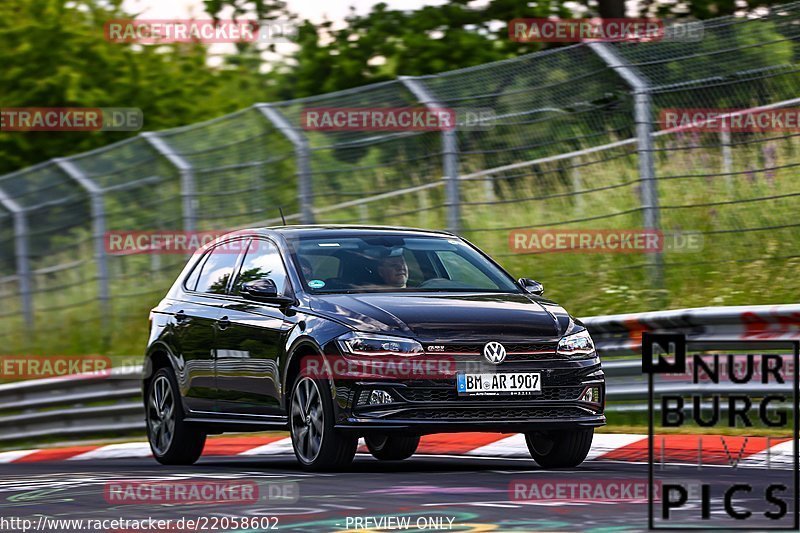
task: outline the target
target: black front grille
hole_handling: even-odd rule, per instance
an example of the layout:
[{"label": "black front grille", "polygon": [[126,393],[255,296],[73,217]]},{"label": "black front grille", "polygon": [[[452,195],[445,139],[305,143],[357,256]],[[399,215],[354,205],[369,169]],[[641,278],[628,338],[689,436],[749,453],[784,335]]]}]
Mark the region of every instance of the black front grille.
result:
[{"label": "black front grille", "polygon": [[544,419],[553,420],[586,417],[592,414],[580,409],[571,407],[521,407],[519,408],[456,408],[434,409],[413,409],[397,413],[385,418],[410,419],[421,419],[433,421],[440,420],[483,420],[487,421],[533,419]]},{"label": "black front grille", "polygon": [[506,395],[497,396],[481,395],[459,396],[454,387],[446,388],[409,388],[397,389],[398,393],[410,402],[436,402],[459,401],[516,401],[527,402],[539,400],[549,401],[566,400],[576,400],[585,387],[544,387],[541,394],[529,395],[516,395],[512,396]]},{"label": "black front grille", "polygon": [[536,354],[514,353],[508,353],[504,361],[505,362],[531,361],[532,360],[557,359],[565,360],[569,357],[557,354],[554,351],[552,352]]},{"label": "black front grille", "polygon": [[[556,354],[557,345],[553,343],[503,343],[507,354],[506,361],[525,361],[545,359],[564,359],[565,357]],[[437,353],[448,354],[457,354],[467,356],[472,356],[483,357],[483,350],[485,343],[477,344],[472,343],[468,344],[452,344],[436,345],[441,346],[441,350],[431,351],[427,351],[428,355],[436,355]]]},{"label": "black front grille", "polygon": [[[557,345],[553,343],[502,343],[508,353],[518,353],[523,352],[527,353],[534,352],[555,352]],[[477,355],[482,354],[485,343],[475,344],[477,343],[471,343],[467,344],[451,344],[439,345],[443,349],[427,352],[430,354],[435,354],[439,352],[450,353],[454,353],[473,354]]]},{"label": "black front grille", "polygon": [[508,354],[531,352],[541,352],[556,353],[557,344],[552,343],[520,344],[516,343],[509,344],[503,344]]}]

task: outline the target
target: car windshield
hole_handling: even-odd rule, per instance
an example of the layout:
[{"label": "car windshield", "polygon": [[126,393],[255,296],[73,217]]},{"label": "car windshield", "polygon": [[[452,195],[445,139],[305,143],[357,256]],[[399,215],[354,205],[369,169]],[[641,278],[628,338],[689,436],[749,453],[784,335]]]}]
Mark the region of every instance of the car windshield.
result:
[{"label": "car windshield", "polygon": [[294,251],[293,258],[306,290],[313,293],[391,292],[521,292],[511,277],[464,241],[453,237],[439,237],[396,235],[347,235],[328,237],[298,237],[288,240]]}]

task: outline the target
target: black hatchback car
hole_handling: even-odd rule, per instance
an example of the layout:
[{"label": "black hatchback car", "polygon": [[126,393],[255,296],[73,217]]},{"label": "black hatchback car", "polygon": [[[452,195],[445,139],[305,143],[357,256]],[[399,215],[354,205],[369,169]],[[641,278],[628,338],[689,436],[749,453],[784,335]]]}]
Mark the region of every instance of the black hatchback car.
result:
[{"label": "black hatchback car", "polygon": [[530,279],[516,280],[472,244],[450,233],[392,227],[290,226],[233,232],[197,250],[162,302],[152,310],[143,386],[149,442],[156,460],[165,464],[192,464],[200,456],[208,433],[289,429],[297,460],[307,469],[341,468],[352,462],[361,436],[374,458],[398,461],[413,455],[423,434],[468,431],[524,433],[532,458],[544,468],[575,467],[587,457],[595,427],[604,425],[605,380],[592,339],[583,325],[555,303],[542,297],[542,285]]}]

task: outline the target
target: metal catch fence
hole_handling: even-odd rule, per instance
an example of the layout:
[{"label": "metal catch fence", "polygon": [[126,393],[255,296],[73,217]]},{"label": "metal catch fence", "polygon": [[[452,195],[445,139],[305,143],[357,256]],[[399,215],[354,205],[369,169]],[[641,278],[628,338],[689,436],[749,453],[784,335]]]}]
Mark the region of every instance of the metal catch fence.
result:
[{"label": "metal catch fence", "polygon": [[[181,254],[109,254],[104,237],[111,231],[219,230],[278,223],[280,206],[290,222],[389,224],[451,229],[473,241],[514,271],[541,279],[553,297],[579,314],[727,303],[744,292],[754,304],[788,301],[800,291],[800,279],[792,274],[798,264],[796,215],[800,192],[798,132],[716,132],[672,127],[663,120],[664,110],[694,108],[750,110],[787,109],[799,103],[800,2],[762,10],[758,16],[718,18],[704,22],[701,41],[666,40],[634,43],[583,43],[438,75],[400,79],[336,93],[283,102],[264,103],[206,122],[166,131],[146,133],[95,151],[55,160],[0,177],[0,341],[5,352],[109,352],[145,331],[147,310],[159,299],[183,263]],[[492,110],[493,120],[444,131],[308,131],[301,126],[302,112],[309,108],[410,107]],[[547,229],[646,229],[677,237],[686,234],[702,236],[702,251],[671,246],[649,254],[544,254],[515,248],[511,232]],[[591,273],[593,291],[573,281]],[[720,289],[710,298],[707,289],[719,282]]]}]

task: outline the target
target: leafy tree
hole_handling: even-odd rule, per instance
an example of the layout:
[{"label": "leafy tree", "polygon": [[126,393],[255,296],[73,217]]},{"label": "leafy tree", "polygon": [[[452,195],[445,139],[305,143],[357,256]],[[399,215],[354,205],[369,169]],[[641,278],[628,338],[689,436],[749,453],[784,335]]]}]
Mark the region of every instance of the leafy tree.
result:
[{"label": "leafy tree", "polygon": [[223,10],[227,8],[231,8],[233,12],[233,16],[238,18],[243,15],[247,15],[253,13],[257,15],[259,20],[270,20],[286,13],[286,3],[280,0],[204,0],[206,11],[214,17],[218,17]]},{"label": "leafy tree", "polygon": [[698,19],[705,19],[734,14],[740,12],[750,12],[760,7],[791,3],[787,0],[694,0],[684,3],[666,3],[653,0],[645,0],[637,5],[640,16],[645,15],[663,17],[683,17],[688,16]]},{"label": "leafy tree", "polygon": [[[628,16],[681,18],[689,17],[702,19],[784,2],[786,0],[745,0],[745,4],[731,0],[696,0],[686,3],[667,3],[651,0],[635,3],[618,0],[581,0],[582,10],[576,14],[567,3],[557,0],[529,3],[510,0],[490,0],[486,6],[479,9],[470,6],[472,0],[451,0],[443,5],[422,7],[412,11],[393,10],[384,3],[375,4],[369,13],[362,15],[351,13],[344,28],[334,29],[330,21],[317,25],[304,21],[300,27],[297,42],[299,47],[279,85],[279,95],[284,99],[325,93],[392,79],[399,75],[423,75],[472,66],[509,58],[559,44],[519,43],[508,39],[507,23],[516,18],[595,16],[617,18]],[[271,13],[275,6],[263,0],[207,0],[206,5],[210,13],[217,14],[226,7],[234,7],[237,13]]]},{"label": "leafy tree", "polygon": [[300,29],[298,40],[299,50],[294,58],[296,66],[288,76],[281,91],[297,97],[349,88],[394,78],[399,75],[421,75],[477,65],[512,57],[540,49],[541,43],[516,43],[508,38],[507,22],[515,18],[547,17],[551,15],[570,16],[570,11],[558,2],[540,2],[532,7],[506,0],[493,0],[483,11],[470,8],[467,0],[455,0],[441,6],[427,6],[415,11],[392,10],[382,3],[375,5],[370,13],[362,16],[353,14],[346,19],[347,25],[341,29],[332,29],[330,22],[316,27],[307,21]]},{"label": "leafy tree", "polygon": [[[153,46],[112,43],[104,38],[104,25],[107,20],[133,18],[120,8],[120,0],[3,0],[0,4],[0,47],[4,64],[0,71],[0,107],[131,107],[143,109],[146,130],[157,130],[186,124],[221,115],[274,97],[272,76],[259,73],[258,67],[249,62],[229,63],[223,68],[210,68],[206,47],[198,44]],[[54,157],[67,155],[106,145],[136,133],[104,132],[0,132],[0,174]]]}]

